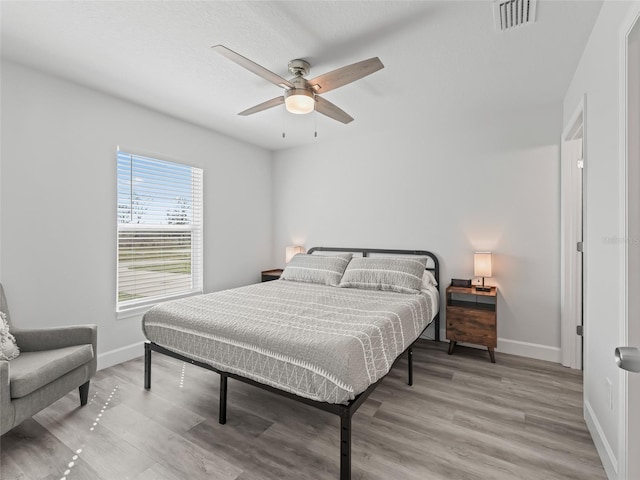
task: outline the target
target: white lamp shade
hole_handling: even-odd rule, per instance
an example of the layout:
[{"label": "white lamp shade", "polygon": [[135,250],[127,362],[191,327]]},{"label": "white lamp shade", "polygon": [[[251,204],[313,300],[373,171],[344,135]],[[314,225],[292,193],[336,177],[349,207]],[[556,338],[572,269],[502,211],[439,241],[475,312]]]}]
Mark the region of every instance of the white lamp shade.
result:
[{"label": "white lamp shade", "polygon": [[492,252],[474,252],[474,276],[479,277],[492,277]]},{"label": "white lamp shade", "polygon": [[301,246],[289,246],[287,247],[286,248],[286,263],[289,263],[293,256],[294,256],[299,253],[303,253],[304,251],[303,247]]}]

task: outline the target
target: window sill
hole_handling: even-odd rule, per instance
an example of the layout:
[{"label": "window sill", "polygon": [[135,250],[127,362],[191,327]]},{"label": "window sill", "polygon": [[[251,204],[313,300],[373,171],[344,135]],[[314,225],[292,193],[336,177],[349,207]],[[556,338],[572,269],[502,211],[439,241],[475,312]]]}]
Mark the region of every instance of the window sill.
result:
[{"label": "window sill", "polygon": [[[137,307],[129,308],[125,310],[116,310],[116,319],[118,320],[130,318],[144,315],[146,312],[156,304],[150,304],[146,305]],[[162,303],[161,301],[157,303]]]},{"label": "window sill", "polygon": [[192,292],[185,294],[179,295],[169,298],[160,299],[155,302],[137,306],[133,306],[120,309],[121,310],[116,309],[116,319],[118,320],[130,318],[135,317],[139,317],[143,315],[150,309],[156,305],[160,304],[177,299],[189,297],[203,294],[202,290],[197,292]]}]

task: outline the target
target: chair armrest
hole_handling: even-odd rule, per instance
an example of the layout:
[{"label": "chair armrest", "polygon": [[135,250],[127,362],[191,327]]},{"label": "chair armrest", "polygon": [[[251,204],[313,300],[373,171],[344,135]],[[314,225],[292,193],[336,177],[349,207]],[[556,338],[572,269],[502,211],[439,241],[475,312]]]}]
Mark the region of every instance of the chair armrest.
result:
[{"label": "chair armrest", "polygon": [[14,427],[15,419],[15,406],[12,405],[10,391],[9,365],[9,361],[0,361],[0,435],[2,435]]},{"label": "chair armrest", "polygon": [[9,392],[9,361],[0,361],[0,402],[3,401],[1,397],[8,396]]},{"label": "chair armrest", "polygon": [[[5,415],[6,416],[10,410],[9,406],[10,400],[10,390],[9,367],[9,361],[0,361],[0,425],[4,426]],[[0,432],[4,431],[4,428],[0,428]],[[7,412],[6,414],[3,412]]]},{"label": "chair armrest", "polygon": [[28,352],[47,350],[85,344],[93,344],[94,355],[97,355],[97,325],[79,325],[74,326],[34,329],[11,329],[11,333],[16,337],[16,342],[21,351]]}]

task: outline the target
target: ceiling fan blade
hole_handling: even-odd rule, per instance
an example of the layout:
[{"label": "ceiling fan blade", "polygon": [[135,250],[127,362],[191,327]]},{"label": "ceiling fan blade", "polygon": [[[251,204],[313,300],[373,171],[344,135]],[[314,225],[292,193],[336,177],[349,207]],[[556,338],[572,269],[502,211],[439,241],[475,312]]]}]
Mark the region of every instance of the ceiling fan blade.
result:
[{"label": "ceiling fan blade", "polygon": [[354,120],[353,118],[341,109],[334,104],[317,95],[315,97],[316,102],[315,109],[316,111],[340,122],[347,124]]},{"label": "ceiling fan blade", "polygon": [[222,45],[216,45],[211,47],[213,50],[229,59],[244,68],[274,84],[283,88],[294,88],[292,84],[287,80],[256,63]]},{"label": "ceiling fan blade", "polygon": [[237,115],[246,116],[280,105],[284,102],[284,96],[280,96],[264,102],[241,112]]},{"label": "ceiling fan blade", "polygon": [[377,56],[335,70],[316,77],[308,82],[315,91],[322,94],[334,89],[345,85],[369,75],[385,67]]}]

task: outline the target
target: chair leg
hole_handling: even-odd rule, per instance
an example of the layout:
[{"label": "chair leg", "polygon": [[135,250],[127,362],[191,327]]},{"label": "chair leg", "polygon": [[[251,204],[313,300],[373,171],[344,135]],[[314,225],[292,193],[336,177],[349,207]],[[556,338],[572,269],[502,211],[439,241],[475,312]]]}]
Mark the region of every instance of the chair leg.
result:
[{"label": "chair leg", "polygon": [[89,391],[90,381],[87,381],[87,382],[79,387],[80,402],[81,406],[85,406],[87,404]]}]

